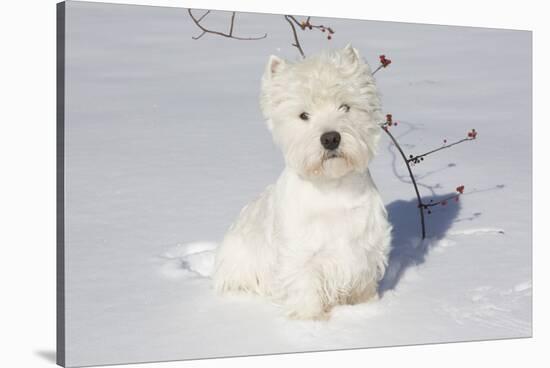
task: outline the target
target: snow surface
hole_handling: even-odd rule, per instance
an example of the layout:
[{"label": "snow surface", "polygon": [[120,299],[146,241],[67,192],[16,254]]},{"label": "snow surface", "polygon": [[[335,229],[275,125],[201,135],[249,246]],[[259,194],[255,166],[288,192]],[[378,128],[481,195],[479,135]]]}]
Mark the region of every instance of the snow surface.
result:
[{"label": "snow surface", "polygon": [[[352,42],[373,65],[382,52],[393,60],[392,66],[376,75],[385,107],[402,124],[392,129],[408,153],[419,153],[464,136],[472,127],[479,131],[478,139],[432,155],[414,169],[426,198],[442,198],[463,183],[467,188],[459,203],[436,209],[428,218],[429,240],[421,244],[414,192],[400,159],[386,138],[371,170],[384,198],[395,230],[389,269],[381,286],[381,300],[361,305],[336,307],[329,322],[305,322],[285,320],[275,305],[251,296],[218,297],[212,292],[208,275],[212,267],[213,251],[241,207],[276,179],[284,163],[263,123],[258,104],[260,78],[270,53],[296,60],[288,25],[280,15],[238,14],[235,32],[244,36],[269,34],[263,41],[239,41],[208,35],[195,42],[190,36],[199,34],[184,9],[67,2],[66,151],[66,349],[68,366],[368,347],[531,336],[531,36],[530,32],[332,19],[314,19],[337,31],[330,42],[319,31],[301,34],[306,54]],[[228,13],[213,12],[206,23],[217,29],[228,26]]]}]

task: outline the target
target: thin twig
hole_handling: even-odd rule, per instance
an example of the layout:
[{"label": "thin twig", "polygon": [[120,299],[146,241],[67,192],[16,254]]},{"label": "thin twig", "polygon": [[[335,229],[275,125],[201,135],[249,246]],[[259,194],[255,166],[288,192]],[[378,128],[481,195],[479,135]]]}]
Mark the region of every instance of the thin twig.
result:
[{"label": "thin twig", "polygon": [[293,21],[299,24],[296,19],[292,16],[286,15],[284,15],[285,18],[290,25],[291,27],[295,42],[291,45],[297,48],[303,58],[305,58],[305,54],[301,46],[296,30],[295,26],[293,23]]},{"label": "thin twig", "polygon": [[453,195],[435,202],[431,202],[427,204],[422,203],[422,205],[426,210],[428,207],[432,207],[445,203],[445,204],[449,201],[458,198],[463,193],[458,193]]},{"label": "thin twig", "polygon": [[289,15],[287,16],[297,25],[303,30],[307,28],[312,29],[318,29],[322,31],[323,32],[327,31],[331,34],[335,33],[331,27],[327,27],[323,25],[315,25],[310,23],[311,17],[309,16],[307,17],[305,22],[301,22],[297,20],[295,16]]},{"label": "thin twig", "polygon": [[330,41],[334,32],[331,27],[327,27],[323,25],[314,25],[310,23],[311,18],[312,17],[308,16],[305,21],[300,22],[295,16],[289,15],[285,15],[284,17],[290,25],[292,30],[295,42],[291,45],[298,49],[302,57],[305,58],[305,54],[303,49],[300,43],[296,29],[296,25],[303,31],[309,29],[309,30],[316,29],[320,30],[322,32],[326,32],[328,33],[327,37]]},{"label": "thin twig", "polygon": [[412,183],[414,187],[417,199],[418,206],[420,213],[421,227],[422,239],[426,238],[425,222],[422,199],[419,191],[417,183],[411,169],[409,161],[408,161],[404,152],[399,144],[395,138],[390,132],[388,127],[385,124],[381,126],[383,130],[390,138],[400,153],[405,163]]},{"label": "thin twig", "polygon": [[196,36],[192,36],[193,41],[194,40],[197,40],[204,36],[207,32],[203,31],[200,35]]},{"label": "thin twig", "polygon": [[384,67],[383,64],[380,64],[371,74],[373,75],[378,72],[378,71]]},{"label": "thin twig", "polygon": [[230,38],[238,40],[258,40],[263,39],[267,37],[267,32],[263,36],[253,37],[242,37],[234,36],[233,33],[234,25],[234,21],[236,13],[232,12],[230,27],[229,33],[219,32],[221,31],[216,31],[208,29],[201,25],[201,21],[211,12],[209,11],[205,12],[199,19],[195,18],[193,14],[191,9],[188,9],[188,12],[195,25],[203,32],[197,36],[191,37],[195,40],[197,40],[204,36],[207,33],[218,35],[223,37]]},{"label": "thin twig", "polygon": [[284,16],[287,17],[291,20],[298,26],[303,29],[303,28],[302,24],[294,17],[295,16],[289,15]]},{"label": "thin twig", "polygon": [[197,21],[199,22],[203,20],[210,12],[210,10],[207,10]]},{"label": "thin twig", "polygon": [[417,162],[419,159],[431,154],[451,147],[458,144],[462,143],[466,141],[474,140],[475,138],[468,137],[452,143],[447,145],[447,144],[436,149],[434,149],[423,154],[417,155],[413,157],[408,158],[407,161],[410,162]]},{"label": "thin twig", "polygon": [[235,16],[236,16],[236,12],[232,12],[231,21],[230,26],[229,35],[232,36],[233,32]]}]

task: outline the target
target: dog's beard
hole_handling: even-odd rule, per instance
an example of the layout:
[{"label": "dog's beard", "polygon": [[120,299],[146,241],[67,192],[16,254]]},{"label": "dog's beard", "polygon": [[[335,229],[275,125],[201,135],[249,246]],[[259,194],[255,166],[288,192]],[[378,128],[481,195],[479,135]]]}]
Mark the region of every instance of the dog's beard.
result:
[{"label": "dog's beard", "polygon": [[325,177],[332,178],[338,178],[343,176],[347,174],[354,169],[353,161],[346,155],[340,153],[330,152],[323,157],[322,164],[322,170]]},{"label": "dog's beard", "polygon": [[360,171],[365,169],[362,164],[363,160],[357,158],[342,150],[335,150],[333,151],[321,151],[314,155],[308,159],[304,160],[300,171],[305,176],[312,179],[323,179],[321,178],[336,179],[342,177],[353,171]]}]

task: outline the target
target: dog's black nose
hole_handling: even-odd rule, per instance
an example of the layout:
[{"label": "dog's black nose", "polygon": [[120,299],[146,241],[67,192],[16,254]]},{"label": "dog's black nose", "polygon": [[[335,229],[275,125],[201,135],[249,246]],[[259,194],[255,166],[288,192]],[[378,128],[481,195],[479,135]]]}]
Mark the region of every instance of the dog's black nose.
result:
[{"label": "dog's black nose", "polygon": [[320,138],[323,147],[329,150],[334,150],[334,149],[338,148],[339,144],[341,140],[341,136],[338,132],[334,131],[323,133]]}]

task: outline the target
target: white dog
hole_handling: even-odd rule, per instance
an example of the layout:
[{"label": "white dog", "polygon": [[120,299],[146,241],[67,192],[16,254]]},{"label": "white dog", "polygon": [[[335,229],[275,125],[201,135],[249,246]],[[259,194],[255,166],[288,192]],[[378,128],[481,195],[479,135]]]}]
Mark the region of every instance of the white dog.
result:
[{"label": "white dog", "polygon": [[261,106],[275,141],[284,154],[286,167],[275,184],[270,186],[255,200],[244,208],[236,221],[229,229],[217,253],[213,277],[215,289],[219,292],[244,291],[266,296],[283,305],[289,317],[301,319],[325,319],[334,305],[359,303],[377,295],[377,286],[385,271],[391,234],[384,205],[367,168],[375,153],[381,130],[382,112],[375,82],[369,67],[349,44],[344,49],[291,63],[274,56],[270,57],[262,83]]}]

